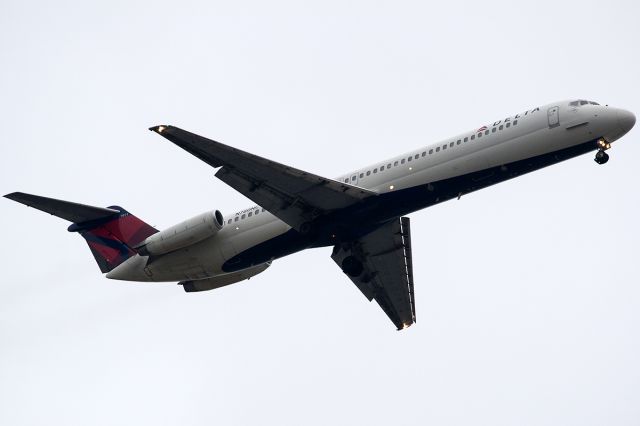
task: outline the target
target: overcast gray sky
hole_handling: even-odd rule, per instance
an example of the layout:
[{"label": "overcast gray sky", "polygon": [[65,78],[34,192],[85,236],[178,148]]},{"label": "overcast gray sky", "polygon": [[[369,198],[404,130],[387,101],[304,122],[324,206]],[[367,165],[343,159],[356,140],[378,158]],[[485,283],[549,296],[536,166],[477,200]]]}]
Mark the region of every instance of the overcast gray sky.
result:
[{"label": "overcast gray sky", "polygon": [[[640,281],[638,274],[640,140],[637,128],[613,146],[609,163],[598,167],[590,154],[411,215],[418,323],[399,333],[375,303],[369,303],[329,258],[330,248],[306,251],[275,262],[268,271],[250,281],[210,292],[187,295],[174,283],[142,284],[103,279],[83,239],[66,231],[66,222],[6,200],[0,200],[4,229],[0,291],[0,425],[108,425],[385,424],[408,425],[636,425],[640,423]],[[152,224],[162,228],[214,207],[228,213],[253,204],[213,176],[214,170],[150,131],[149,125],[174,124],[268,158],[330,177],[555,100],[582,97],[640,113],[639,5],[632,1],[440,2],[432,7],[423,2],[157,2],[39,2],[4,0],[0,3],[0,192],[23,191],[101,206],[118,204]]]}]

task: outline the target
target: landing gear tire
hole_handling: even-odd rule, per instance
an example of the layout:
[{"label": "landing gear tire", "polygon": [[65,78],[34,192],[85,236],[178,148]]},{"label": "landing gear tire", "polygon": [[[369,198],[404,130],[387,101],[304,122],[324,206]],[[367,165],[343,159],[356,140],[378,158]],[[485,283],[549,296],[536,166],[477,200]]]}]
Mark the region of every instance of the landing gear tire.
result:
[{"label": "landing gear tire", "polygon": [[362,263],[357,259],[353,256],[347,256],[342,262],[342,268],[343,272],[351,277],[359,277],[362,273],[364,268]]},{"label": "landing gear tire", "polygon": [[596,154],[594,161],[599,164],[601,165],[607,163],[607,162],[609,159],[609,155],[603,150],[599,150]]},{"label": "landing gear tire", "polygon": [[300,225],[299,232],[303,235],[308,235],[310,232],[312,228],[311,223],[309,222],[305,222]]}]

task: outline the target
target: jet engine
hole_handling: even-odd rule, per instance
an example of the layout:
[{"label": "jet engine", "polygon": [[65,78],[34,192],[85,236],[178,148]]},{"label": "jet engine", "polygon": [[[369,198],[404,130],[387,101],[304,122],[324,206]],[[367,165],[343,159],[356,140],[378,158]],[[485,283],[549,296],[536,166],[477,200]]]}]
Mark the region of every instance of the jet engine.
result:
[{"label": "jet engine", "polygon": [[215,235],[223,226],[224,220],[220,211],[216,210],[201,214],[150,236],[135,248],[139,254],[144,256],[155,255],[160,255],[175,251],[197,243]]},{"label": "jet engine", "polygon": [[254,266],[235,272],[227,273],[205,279],[199,280],[182,281],[177,284],[182,285],[185,292],[197,292],[211,290],[248,279],[266,270],[271,265],[271,261],[266,263]]}]

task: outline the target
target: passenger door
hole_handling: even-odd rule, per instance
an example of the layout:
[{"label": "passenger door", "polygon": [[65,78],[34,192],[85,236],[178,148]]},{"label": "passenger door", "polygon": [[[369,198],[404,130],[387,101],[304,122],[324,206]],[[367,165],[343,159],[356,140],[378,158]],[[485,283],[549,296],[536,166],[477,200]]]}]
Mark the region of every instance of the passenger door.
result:
[{"label": "passenger door", "polygon": [[559,109],[558,105],[553,107],[549,108],[547,114],[548,118],[548,122],[549,128],[553,128],[559,125]]}]

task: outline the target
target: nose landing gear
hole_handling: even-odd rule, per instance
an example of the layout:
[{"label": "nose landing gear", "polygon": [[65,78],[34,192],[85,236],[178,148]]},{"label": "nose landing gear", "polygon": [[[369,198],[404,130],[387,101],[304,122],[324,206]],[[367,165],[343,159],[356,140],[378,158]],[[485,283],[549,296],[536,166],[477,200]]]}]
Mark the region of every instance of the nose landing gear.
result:
[{"label": "nose landing gear", "polygon": [[603,139],[605,138],[602,138],[597,142],[599,149],[595,156],[594,160],[596,163],[601,165],[607,163],[609,159],[609,155],[604,151],[607,150],[612,146]]}]

